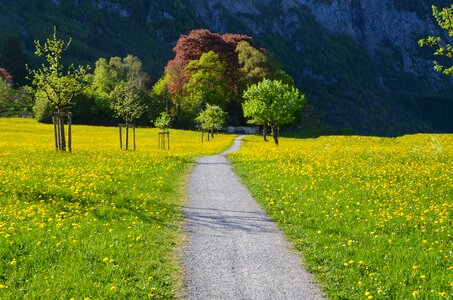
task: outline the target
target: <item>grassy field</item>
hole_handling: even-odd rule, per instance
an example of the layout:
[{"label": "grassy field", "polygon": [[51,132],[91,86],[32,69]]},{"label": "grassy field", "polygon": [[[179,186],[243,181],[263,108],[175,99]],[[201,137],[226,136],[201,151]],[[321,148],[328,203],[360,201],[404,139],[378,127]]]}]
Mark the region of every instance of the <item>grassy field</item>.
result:
[{"label": "grassy field", "polygon": [[305,259],[308,269],[315,274],[330,299],[436,299],[453,297],[453,135],[414,135],[397,138],[355,137],[323,137],[315,139],[281,139],[280,147],[262,141],[260,137],[245,137],[241,152],[229,155],[235,170],[243,179],[271,217],[276,221]]},{"label": "grassy field", "polygon": [[157,129],[137,129],[137,151],[123,151],[119,149],[118,132],[116,128],[73,126],[73,154],[56,152],[53,147],[53,131],[50,125],[39,124],[33,120],[11,119],[0,119],[0,299],[102,299],[111,298],[124,299],[147,298],[166,299],[176,297],[180,282],[180,272],[175,254],[175,246],[180,236],[180,206],[183,200],[183,186],[185,178],[196,156],[216,153],[226,148],[235,136],[218,135],[213,141],[201,143],[199,133],[171,130],[171,151],[157,150]]}]

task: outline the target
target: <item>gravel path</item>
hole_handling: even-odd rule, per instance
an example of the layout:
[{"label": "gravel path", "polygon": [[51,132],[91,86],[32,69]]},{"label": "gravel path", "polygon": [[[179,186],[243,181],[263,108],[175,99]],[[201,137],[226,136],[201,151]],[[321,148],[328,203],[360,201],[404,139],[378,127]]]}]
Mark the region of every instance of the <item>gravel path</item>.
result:
[{"label": "gravel path", "polygon": [[240,145],[240,136],[229,150],[219,155],[200,158],[191,175],[188,191],[189,199],[184,209],[188,242],[182,256],[185,275],[186,294],[188,299],[206,300],[225,299],[323,299],[319,290],[313,282],[312,276],[301,268],[300,260],[296,253],[289,249],[289,245],[275,224],[266,216],[261,208],[252,197],[247,189],[233,172],[230,165],[223,155],[238,150]]}]

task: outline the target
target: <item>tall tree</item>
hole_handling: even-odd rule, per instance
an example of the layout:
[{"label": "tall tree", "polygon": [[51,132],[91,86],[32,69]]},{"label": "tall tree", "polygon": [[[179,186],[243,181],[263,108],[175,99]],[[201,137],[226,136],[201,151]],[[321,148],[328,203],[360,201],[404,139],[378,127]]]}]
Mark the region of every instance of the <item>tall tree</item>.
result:
[{"label": "tall tree", "polygon": [[[427,46],[438,47],[434,53],[434,55],[438,56],[442,56],[451,59],[453,58],[453,46],[440,37],[431,36],[420,40],[419,43],[420,46]],[[446,7],[441,10],[437,7],[433,5],[432,8],[434,17],[441,28],[445,29],[450,37],[453,37],[453,3],[450,7]],[[453,65],[447,66],[434,60],[434,69],[447,75],[453,75]]]},{"label": "tall tree", "polygon": [[251,118],[251,123],[256,124],[260,124],[271,128],[275,144],[278,144],[279,131],[282,126],[293,123],[296,119],[297,113],[303,108],[307,101],[304,95],[299,92],[296,87],[281,82],[283,81],[265,79],[257,84],[250,86],[244,93],[245,102],[243,104],[244,116]]},{"label": "tall tree", "polygon": [[[224,85],[228,87],[229,94],[233,95],[232,100],[236,100],[235,102],[240,103],[241,93],[239,86],[239,78],[240,80],[238,58],[237,53],[235,52],[237,44],[241,41],[246,41],[253,46],[253,39],[245,35],[229,34],[222,35],[205,30],[193,30],[187,35],[181,36],[174,48],[175,56],[173,60],[169,61],[165,69],[165,76],[169,77],[167,89],[172,105],[179,107],[186,92],[185,87],[190,80],[191,76],[188,72],[187,67],[190,62],[195,60],[199,60],[203,54],[213,50],[218,55],[220,60],[226,64],[226,76],[224,78]],[[241,114],[240,109],[237,111],[236,107],[229,107],[230,114]],[[175,120],[177,124],[179,120]]]},{"label": "tall tree", "polygon": [[271,67],[267,56],[264,51],[251,46],[247,41],[242,41],[237,44],[236,50],[238,57],[243,86],[245,86],[248,84],[254,84],[259,82],[265,78],[269,78],[271,73]]},{"label": "tall tree", "polygon": [[13,96],[13,90],[7,80],[9,73],[7,73],[4,69],[0,68],[0,115],[5,115],[9,109]]},{"label": "tall tree", "polygon": [[186,73],[190,75],[190,79],[185,88],[188,96],[186,98],[191,111],[197,112],[206,104],[215,104],[221,107],[225,108],[228,101],[228,94],[229,92],[225,82],[227,67],[226,63],[220,60],[219,56],[213,51],[209,51],[201,56],[199,60],[194,60],[189,63],[186,69]]},{"label": "tall tree", "polygon": [[140,59],[132,55],[128,54],[125,58],[115,57],[111,57],[108,62],[105,58],[100,58],[96,63],[93,78],[93,89],[99,96],[108,98],[110,94],[121,81],[126,81],[131,78],[135,80],[140,86],[145,86],[150,82],[149,76],[143,69],[143,65]]},{"label": "tall tree", "polygon": [[[89,66],[84,67],[82,66],[75,67],[71,65],[67,68],[64,67],[61,61],[63,54],[68,48],[72,40],[66,42],[58,38],[56,28],[54,28],[54,32],[52,38],[47,39],[42,45],[40,41],[35,41],[36,49],[35,54],[39,57],[45,58],[46,62],[42,64],[40,68],[36,70],[30,70],[30,75],[32,79],[32,83],[36,90],[37,97],[41,97],[57,112],[62,112],[71,105],[74,97],[85,89],[89,84],[86,79],[87,70],[89,70]],[[59,139],[60,142],[59,149],[65,150],[66,146],[63,121],[58,122],[60,136]]]}]

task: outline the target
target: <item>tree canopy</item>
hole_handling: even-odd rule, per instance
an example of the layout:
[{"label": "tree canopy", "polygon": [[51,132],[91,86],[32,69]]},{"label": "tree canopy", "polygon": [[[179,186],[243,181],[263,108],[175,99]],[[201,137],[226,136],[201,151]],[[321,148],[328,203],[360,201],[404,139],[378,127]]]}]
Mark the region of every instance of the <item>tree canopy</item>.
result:
[{"label": "tree canopy", "polygon": [[196,119],[201,129],[210,131],[213,137],[215,130],[221,130],[223,125],[225,122],[226,114],[219,106],[207,104],[206,109],[200,112]]},{"label": "tree canopy", "polygon": [[158,128],[164,131],[168,129],[171,125],[172,120],[170,115],[166,112],[162,112],[156,119],[154,123],[156,128]]},{"label": "tree canopy", "polygon": [[125,123],[130,123],[134,121],[140,117],[144,113],[146,109],[146,105],[142,102],[143,96],[143,90],[140,85],[140,83],[132,78],[128,79],[130,80],[120,82],[111,93],[111,107],[114,112],[115,116],[123,119]]},{"label": "tree canopy", "polygon": [[58,38],[56,29],[54,27],[54,32],[52,38],[47,39],[42,45],[40,41],[35,41],[36,49],[35,54],[40,57],[44,57],[47,64],[42,64],[40,68],[36,70],[30,70],[30,74],[32,78],[32,83],[35,88],[39,98],[43,99],[53,108],[59,112],[71,105],[74,97],[85,89],[88,85],[86,78],[87,70],[89,70],[89,66],[84,67],[82,66],[75,67],[71,64],[68,68],[65,68],[61,61],[63,54],[68,48],[72,40],[66,42]]},{"label": "tree canopy", "polygon": [[[451,59],[453,58],[453,46],[440,37],[431,36],[420,40],[419,43],[420,46],[427,46],[438,47],[434,53],[434,55],[438,56],[442,56]],[[446,7],[441,10],[437,7],[433,5],[432,8],[434,17],[441,28],[445,29],[450,37],[453,37],[453,3],[450,7]],[[434,69],[447,75],[453,75],[453,64],[449,66],[434,60]]]},{"label": "tree canopy", "polygon": [[266,79],[256,84],[250,86],[244,93],[245,102],[242,104],[245,117],[250,118],[249,123],[262,125],[271,127],[275,143],[278,144],[278,136],[280,128],[285,125],[293,123],[296,119],[296,115],[303,107],[307,101],[304,95],[299,92],[295,87],[284,83],[278,80],[270,80]]},{"label": "tree canopy", "polygon": [[[189,98],[195,101],[188,106],[186,95],[200,95],[200,87],[206,87],[205,93],[213,95],[215,94],[210,103],[215,103],[229,112],[229,115],[238,120],[242,118],[242,113],[240,103],[242,99],[241,80],[241,75],[236,48],[241,41],[246,41],[252,48],[254,43],[252,38],[244,35],[230,34],[221,35],[205,30],[192,30],[188,36],[182,35],[174,48],[175,56],[173,60],[169,61],[165,69],[164,79],[166,76],[166,90],[170,98],[173,107],[172,111],[175,118],[175,123],[183,125],[181,120],[188,117],[183,115],[189,110],[189,115],[193,115],[193,107],[199,106],[199,96]],[[222,83],[209,86],[205,83],[208,77],[215,78],[215,83]],[[222,100],[219,96],[220,89],[225,95]],[[215,62],[216,68],[210,68],[208,65]],[[212,51],[212,53],[202,59],[202,56]],[[216,77],[219,73],[223,73],[220,77]],[[220,102],[228,102],[227,105]]]},{"label": "tree canopy", "polygon": [[225,82],[227,67],[226,63],[220,60],[219,56],[213,51],[209,51],[201,56],[199,60],[191,60],[186,68],[186,73],[190,75],[190,79],[185,88],[188,100],[188,105],[192,111],[198,112],[206,103],[215,104],[225,109],[228,99],[228,94],[229,92]]}]

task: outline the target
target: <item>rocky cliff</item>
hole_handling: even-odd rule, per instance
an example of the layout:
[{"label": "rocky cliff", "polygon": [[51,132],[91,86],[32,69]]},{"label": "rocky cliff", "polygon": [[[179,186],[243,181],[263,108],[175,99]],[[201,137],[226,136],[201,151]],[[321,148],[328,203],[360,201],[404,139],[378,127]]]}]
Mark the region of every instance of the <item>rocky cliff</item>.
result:
[{"label": "rocky cliff", "polygon": [[404,1],[390,0],[375,1],[371,0],[241,0],[232,2],[217,0],[190,0],[198,15],[214,29],[218,31],[227,31],[231,25],[231,16],[235,17],[242,22],[246,31],[255,35],[270,32],[293,40],[296,49],[302,47],[305,38],[295,35],[304,25],[307,11],[314,16],[317,22],[331,33],[336,34],[344,34],[353,38],[356,43],[364,47],[374,62],[379,62],[378,52],[383,45],[389,46],[397,51],[401,59],[401,70],[406,73],[419,74],[428,74],[433,87],[440,88],[439,83],[440,75],[433,71],[431,60],[421,56],[417,41],[428,33],[439,34],[439,30],[431,15],[431,4],[448,5],[448,1],[413,1],[413,5],[406,5]]}]

